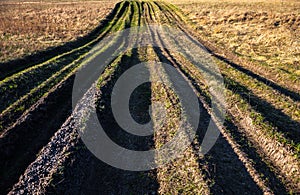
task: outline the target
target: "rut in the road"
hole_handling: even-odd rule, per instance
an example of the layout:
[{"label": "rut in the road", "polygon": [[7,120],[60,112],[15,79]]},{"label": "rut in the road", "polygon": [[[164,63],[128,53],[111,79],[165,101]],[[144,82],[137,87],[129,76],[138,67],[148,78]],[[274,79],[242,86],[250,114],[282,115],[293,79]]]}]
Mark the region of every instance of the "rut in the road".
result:
[{"label": "rut in the road", "polygon": [[[273,97],[274,90],[264,87],[268,90],[255,90],[243,83],[251,74],[244,75],[246,71],[232,66],[228,69],[228,61],[217,62],[227,87],[225,91],[228,96],[227,114],[224,125],[218,123],[211,107],[212,96],[209,91],[207,82],[193,61],[192,53],[184,45],[187,40],[194,46],[204,49],[191,34],[197,34],[183,21],[181,13],[171,5],[163,2],[142,1],[125,1],[118,4],[96,37],[90,42],[35,66],[24,66],[21,72],[10,75],[6,80],[0,81],[0,86],[8,86],[13,80],[21,84],[23,80],[22,75],[39,78],[35,80],[17,94],[4,88],[0,92],[9,92],[8,96],[1,98],[7,102],[1,106],[2,134],[0,151],[7,156],[2,163],[9,171],[17,167],[19,171],[12,171],[12,176],[4,172],[8,182],[1,182],[1,191],[9,189],[27,165],[28,167],[12,190],[12,194],[23,190],[28,193],[115,194],[232,194],[284,194],[290,192],[299,193],[299,160],[295,145],[291,144],[298,141],[297,129],[299,121],[294,120],[289,112],[279,110],[278,100],[289,95],[281,91],[280,97]],[[169,163],[152,170],[136,172],[117,169],[97,159],[85,146],[76,132],[78,128],[74,123],[76,111],[67,119],[69,115],[60,105],[71,100],[63,95],[60,88],[75,75],[77,70],[83,65],[79,62],[88,55],[88,51],[108,34],[134,26],[145,26],[148,30],[148,37],[142,34],[133,40],[138,44],[149,39],[159,47],[148,46],[137,48],[129,48],[131,40],[126,37],[116,37],[104,46],[99,54],[100,57],[114,52],[115,46],[128,48],[126,52],[118,55],[104,70],[97,81],[97,94],[95,98],[98,118],[106,133],[115,143],[127,149],[143,151],[160,147],[173,138],[183,111],[177,91],[169,87],[177,80],[161,66],[150,65],[154,62],[163,62],[171,65],[191,87],[198,99],[200,114],[199,124],[196,137],[191,144],[180,156]],[[134,120],[143,125],[153,119],[154,135],[141,137],[130,134],[122,129],[114,117],[111,106],[111,96],[114,85],[120,76],[131,67],[142,62],[149,62],[147,77],[161,79],[170,84],[146,83],[135,89],[130,98],[129,109]],[[44,125],[36,124],[33,129],[26,126],[32,117],[37,121],[43,110],[39,105],[44,105],[52,116],[58,110],[62,115],[57,114],[57,125],[41,129]],[[207,131],[210,119],[215,128],[221,133],[212,149],[205,156],[201,155],[201,144]],[[24,152],[17,143],[23,134],[27,134],[26,140],[37,141],[39,146],[34,146],[28,142],[21,142],[30,147],[29,154],[18,157],[11,155],[17,150]],[[170,32],[160,32],[148,26],[153,24],[170,26],[183,32],[186,37],[176,37]],[[276,119],[256,107],[264,95],[269,95],[274,99],[267,99],[268,109],[280,114]],[[47,143],[47,140],[59,127],[66,120],[64,124],[47,145],[43,148],[34,162],[28,166],[41,147]],[[160,102],[166,111],[164,116],[162,111],[153,106]],[[287,118],[292,131],[288,133],[284,126]],[[60,72],[61,67],[70,65],[70,72]],[[245,94],[252,96],[253,103],[245,101]],[[60,101],[51,99],[51,93],[62,98]],[[24,111],[17,111],[13,114],[10,110],[17,110],[21,106]],[[43,96],[45,103],[35,103]],[[52,85],[48,86],[46,82],[53,77]],[[287,101],[299,104],[297,99],[290,99]],[[255,82],[265,85],[259,77]],[[42,120],[45,125],[49,125],[51,121]],[[49,96],[44,96],[52,87],[52,91]],[[40,93],[27,93],[35,89]],[[54,65],[58,65],[56,70],[50,69]],[[48,157],[55,158],[49,163]],[[9,100],[9,94],[15,97]],[[191,128],[187,122],[185,128]],[[205,70],[213,74],[213,70]],[[25,163],[18,164],[23,159]],[[46,137],[39,137],[40,133]],[[62,135],[65,129],[66,134]],[[29,101],[33,97],[33,102]],[[5,117],[10,119],[5,121]]]}]

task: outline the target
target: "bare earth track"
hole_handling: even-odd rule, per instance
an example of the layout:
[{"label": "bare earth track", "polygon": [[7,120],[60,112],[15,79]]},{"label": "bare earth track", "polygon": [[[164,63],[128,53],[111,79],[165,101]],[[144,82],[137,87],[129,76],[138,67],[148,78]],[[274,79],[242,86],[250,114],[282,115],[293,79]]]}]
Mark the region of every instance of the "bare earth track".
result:
[{"label": "bare earth track", "polygon": [[[1,64],[0,99],[0,192],[13,194],[157,194],[277,194],[300,193],[299,133],[300,121],[279,102],[286,101],[297,111],[300,104],[298,93],[285,86],[267,83],[268,79],[263,77],[220,54],[216,48],[198,38],[212,55],[222,74],[226,87],[227,107],[226,119],[223,126],[215,122],[214,125],[221,133],[214,147],[205,156],[199,155],[200,145],[204,136],[210,119],[215,120],[212,113],[211,98],[204,78],[189,58],[190,52],[184,47],[181,39],[167,32],[163,35],[149,27],[150,38],[160,47],[150,47],[130,48],[111,62],[97,80],[96,97],[91,97],[89,90],[78,105],[85,105],[87,98],[94,98],[97,106],[97,115],[106,132],[113,141],[127,148],[137,150],[146,150],[159,147],[171,139],[177,126],[181,111],[176,91],[162,84],[147,83],[139,86],[131,96],[130,109],[133,119],[142,124],[153,118],[155,132],[153,136],[139,137],[128,134],[115,122],[110,104],[111,94],[114,85],[120,76],[133,65],[147,61],[168,63],[173,66],[193,89],[198,98],[201,113],[196,138],[180,157],[165,165],[153,170],[140,172],[126,171],[115,168],[100,161],[88,150],[80,138],[75,121],[78,116],[85,117],[83,111],[76,109],[72,112],[72,90],[75,73],[84,65],[83,60],[91,49],[108,34],[134,26],[167,25],[183,31],[191,41],[197,41],[197,35],[184,20],[182,12],[172,5],[163,2],[147,1],[121,1],[94,31],[83,40],[73,43],[70,47],[61,49],[57,54],[44,61],[19,66],[17,72],[12,70],[5,64]],[[149,78],[159,77],[171,85],[175,81],[164,68],[150,65],[147,73]],[[125,47],[132,41],[122,37],[117,37],[102,48],[102,53],[113,53],[114,46]],[[160,112],[153,109],[149,113],[149,107],[158,102],[162,102],[167,111],[166,124],[160,125]],[[167,49],[174,45],[179,48],[183,48],[180,54]],[[146,41],[142,34],[134,41]]]}]

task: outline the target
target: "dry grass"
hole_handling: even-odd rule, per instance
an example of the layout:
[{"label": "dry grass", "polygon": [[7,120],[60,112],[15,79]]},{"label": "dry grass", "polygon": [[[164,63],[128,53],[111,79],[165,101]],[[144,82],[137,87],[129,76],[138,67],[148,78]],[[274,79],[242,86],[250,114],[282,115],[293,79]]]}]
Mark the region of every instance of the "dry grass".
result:
[{"label": "dry grass", "polygon": [[107,15],[114,6],[117,1],[93,1],[57,2],[52,2],[48,1],[42,2],[28,2],[0,1],[0,61],[6,61],[11,59],[18,58],[36,51],[45,49],[52,46],[56,46],[68,41],[74,40],[78,37],[85,35],[98,25],[101,20]]},{"label": "dry grass", "polygon": [[170,1],[175,4],[185,12],[194,24],[198,32],[209,41],[220,47],[228,50],[247,60],[251,61],[256,65],[258,69],[266,69],[267,74],[275,75],[283,82],[291,82],[297,85],[300,80],[300,1],[281,1],[277,0],[269,1],[264,0],[260,1],[230,0],[223,1],[215,0],[197,0],[199,1],[188,0]]}]

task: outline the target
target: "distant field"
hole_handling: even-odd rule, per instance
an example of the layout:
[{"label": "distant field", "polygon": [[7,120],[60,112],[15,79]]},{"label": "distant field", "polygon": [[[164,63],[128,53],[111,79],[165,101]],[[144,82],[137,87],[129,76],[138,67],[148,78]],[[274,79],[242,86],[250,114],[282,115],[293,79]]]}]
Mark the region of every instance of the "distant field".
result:
[{"label": "distant field", "polygon": [[116,1],[87,1],[83,3],[78,1],[66,2],[68,1],[51,1],[0,1],[0,62],[6,61],[24,56],[39,50],[43,50],[52,46],[56,46],[68,41],[73,40],[88,33],[98,25],[101,19],[103,19],[110,11],[113,8]]},{"label": "distant field", "polygon": [[275,81],[281,84],[286,85],[294,90],[300,91],[300,1],[289,1],[285,0],[281,1],[277,0],[269,1],[264,0],[260,1],[228,0],[224,1],[212,0],[185,0],[173,1],[169,1],[176,5],[184,11],[193,24],[198,33],[205,39],[216,45],[220,48],[228,50],[242,58],[252,62],[251,66],[255,66],[255,70],[262,74],[270,75]]}]

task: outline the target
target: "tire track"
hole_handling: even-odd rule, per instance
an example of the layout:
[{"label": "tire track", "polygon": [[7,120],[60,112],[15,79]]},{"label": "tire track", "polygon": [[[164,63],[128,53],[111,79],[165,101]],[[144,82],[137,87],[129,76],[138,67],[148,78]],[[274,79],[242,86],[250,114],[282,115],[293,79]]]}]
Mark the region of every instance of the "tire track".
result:
[{"label": "tire track", "polygon": [[[135,191],[142,193],[152,193],[151,189],[155,188],[155,183],[151,181],[152,173],[138,174],[134,172],[123,171],[109,166],[95,158],[84,146],[82,142],[76,141],[73,146],[81,148],[75,152],[70,159],[69,164],[57,165],[56,170],[59,170],[59,167],[65,166],[69,168],[64,173],[64,180],[59,180],[59,175],[54,176],[54,181],[51,182],[52,186],[46,181],[45,187],[48,192],[53,192],[57,193],[61,192],[78,193],[79,191],[84,192],[95,193],[99,192],[106,193],[123,193]],[[120,75],[118,64],[126,64],[132,60],[132,56],[137,56],[136,49],[131,56],[126,56],[121,57],[121,62],[118,62],[119,57],[113,63],[117,72],[113,72],[112,76],[108,67],[109,74],[107,76],[109,80],[110,80],[115,73]],[[34,171],[34,164],[38,164],[40,162],[36,161],[29,170],[30,172],[27,174],[29,178],[25,179],[25,185],[30,177],[29,177]],[[23,178],[14,189],[19,190],[21,186]],[[111,86],[107,82],[106,84],[105,79],[101,81],[107,86]],[[144,188],[142,188],[135,182],[139,182]],[[72,124],[67,122],[65,128]],[[130,67],[122,66],[123,70],[128,68]],[[143,179],[143,175],[150,179],[148,179]],[[131,19],[134,14],[130,14],[130,21]],[[103,180],[99,180],[99,176],[105,181],[102,183]],[[150,188],[150,191],[145,191],[146,188]],[[124,39],[125,43],[129,41]],[[148,186],[149,182],[153,184]],[[129,7],[133,8],[136,6],[131,6]],[[64,152],[61,156],[65,156]],[[68,163],[66,159],[64,163]],[[77,187],[73,187],[74,183]],[[44,179],[50,180],[47,177]],[[108,123],[109,126],[113,125]],[[102,99],[106,99],[104,96]],[[52,177],[50,174],[48,177]],[[47,146],[45,150],[47,151]],[[104,71],[103,75],[105,75]]]},{"label": "tire track", "polygon": [[[275,165],[276,169],[277,169],[276,174],[280,175],[281,179],[287,186],[287,188],[293,191],[297,191],[297,182],[299,175],[296,170],[299,165],[299,161],[295,158],[293,153],[286,145],[285,147],[281,144],[280,144],[271,137],[256,128],[253,131],[253,125],[249,124],[249,120],[246,124],[246,119],[240,120],[245,123],[243,124],[240,122],[237,123],[239,127],[243,127],[240,130],[241,132],[246,134],[248,139],[250,139],[252,143],[254,143],[256,147],[262,158],[268,165],[271,158],[271,163]],[[245,114],[240,111],[236,110],[230,110],[232,114],[236,118],[238,118],[236,113],[240,113],[240,118],[244,118]],[[178,40],[176,44],[181,44]],[[193,74],[190,71],[189,74]],[[249,130],[249,126],[252,127]],[[272,165],[270,169],[273,169]],[[281,168],[284,167],[284,169]],[[276,182],[276,178],[275,179]]]}]

